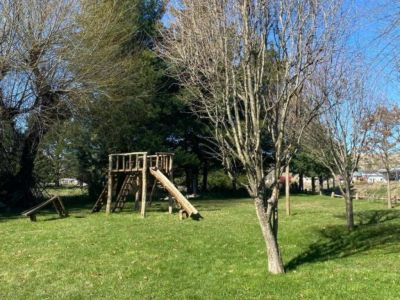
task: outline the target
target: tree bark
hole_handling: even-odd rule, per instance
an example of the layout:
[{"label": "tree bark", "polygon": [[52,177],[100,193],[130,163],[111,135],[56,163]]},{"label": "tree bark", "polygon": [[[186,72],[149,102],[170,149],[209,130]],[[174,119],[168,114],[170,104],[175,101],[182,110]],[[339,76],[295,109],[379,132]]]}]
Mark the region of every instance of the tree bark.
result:
[{"label": "tree bark", "polygon": [[320,195],[322,195],[323,189],[323,177],[321,176],[319,176],[319,191]]},{"label": "tree bark", "polygon": [[291,215],[290,191],[290,187],[289,166],[286,166],[285,177],[285,201],[286,215],[289,216]]},{"label": "tree bark", "polygon": [[16,201],[11,204],[14,206],[25,208],[31,206],[35,203],[35,197],[33,193],[32,194],[32,189],[35,185],[34,175],[33,174],[35,157],[36,157],[41,136],[36,124],[32,126],[29,130],[29,132],[23,142],[22,151],[19,162],[20,169],[19,171],[11,182],[12,186],[10,188],[11,193],[15,195]]},{"label": "tree bark", "polygon": [[346,188],[344,198],[345,198],[346,210],[346,217],[347,227],[349,231],[355,230],[354,229],[354,221],[353,204],[351,194],[351,184],[349,179],[346,179]]},{"label": "tree bark", "polygon": [[390,176],[390,169],[388,169],[386,170],[388,175],[387,178],[387,206],[390,210],[392,208],[391,197],[391,193]]},{"label": "tree bark", "polygon": [[274,213],[277,208],[277,200],[274,195],[268,200],[267,208],[265,207],[265,203],[263,199],[258,195],[255,199],[255,203],[256,211],[261,230],[263,235],[266,246],[267,251],[268,267],[269,272],[273,274],[279,274],[284,273],[284,268],[282,259],[280,254],[279,247],[276,234],[274,228],[278,228],[271,223],[277,222],[277,219],[273,217]]},{"label": "tree bark", "polygon": [[315,193],[316,189],[315,182],[315,178],[313,175],[311,178],[312,189],[312,193]]},{"label": "tree bark", "polygon": [[237,189],[237,179],[238,178],[234,177],[232,179],[232,188],[235,192]]}]

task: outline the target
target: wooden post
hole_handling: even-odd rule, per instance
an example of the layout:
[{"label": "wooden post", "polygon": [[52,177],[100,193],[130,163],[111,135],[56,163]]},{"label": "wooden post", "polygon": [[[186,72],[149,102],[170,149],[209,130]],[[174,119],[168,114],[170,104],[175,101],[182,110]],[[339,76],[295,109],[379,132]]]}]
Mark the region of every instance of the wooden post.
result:
[{"label": "wooden post", "polygon": [[357,192],[355,196],[355,200],[359,200],[359,193]]},{"label": "wooden post", "polygon": [[[172,172],[173,164],[173,156],[171,155],[170,154],[168,164],[169,162],[168,168],[168,172],[170,181],[173,183],[173,170]],[[169,199],[169,210],[168,208],[169,214],[171,214],[173,213],[173,206],[174,202],[171,195],[170,194],[168,195]]]},{"label": "wooden post", "polygon": [[113,189],[113,185],[112,166],[112,155],[109,155],[109,161],[108,180],[108,189],[107,196],[106,213],[109,214],[110,214],[111,210],[112,199]]},{"label": "wooden post", "polygon": [[334,198],[335,197],[335,193],[333,191],[331,194],[331,198]]},{"label": "wooden post", "polygon": [[290,216],[291,213],[290,208],[290,186],[289,169],[289,165],[286,166],[285,179],[285,188],[286,202],[285,200],[286,208],[286,215],[289,216]]},{"label": "wooden post", "polygon": [[144,154],[143,157],[142,179],[142,192],[141,215],[143,219],[145,217],[145,213],[147,194],[147,154]]},{"label": "wooden post", "polygon": [[137,210],[139,209],[140,194],[141,188],[141,182],[140,182],[141,180],[139,175],[137,175],[136,180],[136,187],[135,198],[135,202],[134,209]]}]

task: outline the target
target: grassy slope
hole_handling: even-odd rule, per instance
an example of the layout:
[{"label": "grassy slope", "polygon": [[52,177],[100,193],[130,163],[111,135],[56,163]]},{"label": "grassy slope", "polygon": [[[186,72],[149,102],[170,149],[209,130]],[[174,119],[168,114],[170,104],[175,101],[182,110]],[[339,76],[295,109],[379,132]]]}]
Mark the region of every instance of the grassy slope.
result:
[{"label": "grassy slope", "polygon": [[176,215],[169,215],[162,211],[164,204],[157,204],[143,221],[137,213],[124,212],[107,217],[102,213],[90,215],[86,209],[80,208],[71,211],[71,217],[59,220],[51,213],[38,216],[38,223],[31,223],[27,218],[0,219],[0,299],[226,299],[400,299],[400,210],[385,211],[380,203],[357,202],[355,208],[360,214],[357,219],[364,225],[349,236],[343,228],[343,200],[316,196],[298,196],[293,199],[294,216],[287,218],[281,209],[280,242],[288,273],[282,276],[270,276],[266,271],[265,250],[251,200],[215,201],[199,201],[194,203],[205,218],[199,222],[189,220],[179,221]]}]

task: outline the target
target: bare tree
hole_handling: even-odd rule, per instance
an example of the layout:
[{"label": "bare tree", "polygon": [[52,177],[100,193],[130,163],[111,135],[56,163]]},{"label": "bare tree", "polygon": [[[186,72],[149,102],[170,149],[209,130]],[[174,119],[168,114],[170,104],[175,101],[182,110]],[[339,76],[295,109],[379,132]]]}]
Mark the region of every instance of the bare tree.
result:
[{"label": "bare tree", "polygon": [[[33,184],[33,164],[41,137],[56,120],[67,116],[71,91],[75,90],[65,61],[62,57],[70,37],[75,30],[73,18],[77,3],[73,0],[64,1],[36,0],[3,0],[0,6],[0,25],[3,29],[1,33],[1,46],[0,111],[2,122],[6,123],[13,132],[13,140],[19,132],[20,141],[16,144],[20,150],[17,172],[8,188],[11,193],[15,192],[12,197],[16,202],[23,200],[27,203],[33,199],[30,189]],[[16,147],[11,151],[17,151]],[[16,198],[16,193],[20,194]]]},{"label": "bare tree", "polygon": [[[8,192],[9,198],[15,200],[14,205],[29,205],[34,199],[31,189],[35,184],[33,170],[39,144],[43,137],[55,123],[70,118],[78,105],[89,96],[110,93],[118,94],[114,87],[118,77],[125,78],[129,64],[121,58],[121,45],[129,40],[129,34],[136,29],[119,26],[124,19],[116,1],[107,1],[65,0],[1,0],[0,7],[0,84],[0,157],[9,161],[5,167],[1,166],[9,183],[5,188]],[[5,145],[2,141],[9,141]]]},{"label": "bare tree", "polygon": [[[285,165],[295,151],[305,127],[318,113],[322,103],[321,98],[305,96],[312,85],[312,76],[323,64],[327,65],[337,48],[338,37],[341,33],[342,25],[340,19],[340,1],[309,1],[287,0],[282,1],[216,0],[199,1],[195,0],[182,0],[172,9],[171,28],[164,33],[164,42],[159,51],[162,56],[174,65],[176,75],[184,86],[196,96],[192,106],[195,113],[211,125],[223,162],[239,162],[245,171],[247,178],[246,188],[254,200],[258,219],[267,248],[268,268],[271,273],[283,273],[284,269],[278,244],[278,215],[279,179]],[[264,161],[266,154],[262,146],[266,136],[272,140],[274,163],[272,167],[273,179],[271,196],[267,194],[266,177],[269,171]]]},{"label": "bare tree", "polygon": [[400,110],[396,104],[389,108],[380,104],[376,109],[372,117],[373,118],[372,127],[372,133],[368,141],[370,153],[373,155],[378,155],[383,165],[387,175],[387,204],[388,208],[392,208],[391,195],[390,174],[394,157],[399,152],[400,134]]},{"label": "bare tree", "polygon": [[366,93],[365,80],[360,72],[356,72],[352,70],[348,72],[336,73],[330,77],[328,75],[323,83],[334,82],[334,86],[326,87],[325,83],[320,86],[322,91],[320,96],[326,99],[326,111],[310,127],[306,135],[307,141],[305,144],[316,160],[329,169],[334,178],[340,176],[339,187],[341,192],[344,196],[346,207],[346,214],[347,226],[349,230],[354,230],[354,224],[352,194],[352,180],[353,174],[357,169],[361,154],[365,151],[366,144],[371,128],[371,107],[368,100],[368,94]]}]

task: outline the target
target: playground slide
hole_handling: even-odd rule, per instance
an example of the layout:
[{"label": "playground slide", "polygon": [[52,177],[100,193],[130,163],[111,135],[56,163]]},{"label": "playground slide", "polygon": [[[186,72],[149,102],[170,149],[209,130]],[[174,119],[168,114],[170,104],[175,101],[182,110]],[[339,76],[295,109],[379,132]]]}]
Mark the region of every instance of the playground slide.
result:
[{"label": "playground slide", "polygon": [[197,219],[201,217],[198,211],[182,194],[174,185],[161,171],[156,168],[150,168],[150,172],[166,189],[176,200],[188,214],[191,217]]}]

